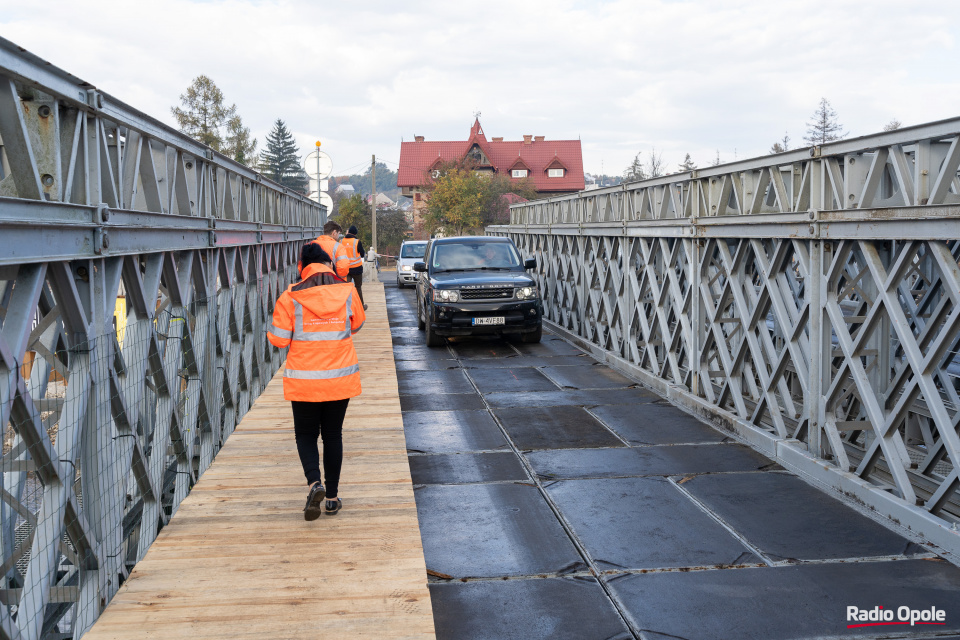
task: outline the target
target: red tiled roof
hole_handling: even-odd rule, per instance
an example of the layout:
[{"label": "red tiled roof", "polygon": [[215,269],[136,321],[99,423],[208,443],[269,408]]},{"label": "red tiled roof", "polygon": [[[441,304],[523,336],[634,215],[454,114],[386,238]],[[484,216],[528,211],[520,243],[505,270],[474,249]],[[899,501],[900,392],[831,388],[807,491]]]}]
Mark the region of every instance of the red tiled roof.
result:
[{"label": "red tiled roof", "polygon": [[[585,188],[581,144],[579,140],[540,140],[527,143],[520,141],[488,141],[477,119],[471,129],[470,136],[467,141],[446,141],[402,142],[397,187],[417,187],[429,184],[431,171],[438,159],[444,162],[460,160],[476,142],[498,172],[507,173],[519,160],[530,169],[529,175],[539,192],[568,192],[581,190]],[[547,178],[547,167],[561,167],[565,169],[563,178]]]}]

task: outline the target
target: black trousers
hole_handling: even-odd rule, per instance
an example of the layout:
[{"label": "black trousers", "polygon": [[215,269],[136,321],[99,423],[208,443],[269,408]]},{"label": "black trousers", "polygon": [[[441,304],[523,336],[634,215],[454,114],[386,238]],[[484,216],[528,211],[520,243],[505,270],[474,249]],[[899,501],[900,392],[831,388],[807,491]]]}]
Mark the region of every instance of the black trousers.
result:
[{"label": "black trousers", "polygon": [[351,270],[348,275],[348,280],[353,282],[357,291],[359,295],[361,304],[365,303],[363,302],[362,286],[362,278],[363,274],[362,269],[358,270]]},{"label": "black trousers", "polygon": [[[342,427],[349,399],[333,401],[321,402],[309,402],[293,401],[292,406],[294,421],[296,443],[299,456],[308,485],[322,481],[322,475],[326,477],[326,495],[332,498],[337,496],[343,456]],[[318,446],[318,437],[323,441],[323,475],[319,468],[320,458]]]}]

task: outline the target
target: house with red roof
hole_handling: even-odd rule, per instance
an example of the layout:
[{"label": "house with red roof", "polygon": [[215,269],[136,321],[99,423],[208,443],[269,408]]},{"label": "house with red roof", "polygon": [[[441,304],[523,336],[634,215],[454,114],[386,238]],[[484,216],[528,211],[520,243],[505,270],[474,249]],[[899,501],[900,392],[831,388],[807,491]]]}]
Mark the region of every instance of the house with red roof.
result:
[{"label": "house with red roof", "polygon": [[515,181],[530,177],[538,193],[544,197],[572,193],[585,189],[581,144],[579,140],[546,140],[544,136],[524,135],[522,141],[506,141],[501,137],[487,138],[477,118],[466,141],[426,141],[423,136],[415,136],[414,142],[402,142],[397,183],[402,195],[413,199],[413,218],[416,223],[426,203],[428,189],[434,178],[439,177],[439,167],[446,163],[471,158],[474,162],[476,171],[505,174]]}]

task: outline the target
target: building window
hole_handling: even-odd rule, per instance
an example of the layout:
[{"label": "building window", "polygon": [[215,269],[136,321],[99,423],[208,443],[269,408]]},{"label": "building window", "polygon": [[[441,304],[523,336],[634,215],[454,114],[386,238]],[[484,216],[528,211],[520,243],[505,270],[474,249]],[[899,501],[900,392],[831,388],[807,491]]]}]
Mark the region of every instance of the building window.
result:
[{"label": "building window", "polygon": [[548,178],[560,178],[564,177],[564,169],[560,168],[552,168],[548,170]]},{"label": "building window", "polygon": [[414,195],[414,200],[418,202],[421,201],[422,197],[420,192],[416,192]]},{"label": "building window", "polygon": [[512,178],[523,178],[527,177],[528,173],[527,169],[513,169],[512,172]]}]

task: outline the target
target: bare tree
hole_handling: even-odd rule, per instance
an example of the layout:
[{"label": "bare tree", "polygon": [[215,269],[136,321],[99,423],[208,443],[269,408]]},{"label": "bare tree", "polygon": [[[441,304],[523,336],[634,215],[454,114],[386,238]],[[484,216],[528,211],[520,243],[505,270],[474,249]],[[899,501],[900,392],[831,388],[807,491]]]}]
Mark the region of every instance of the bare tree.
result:
[{"label": "bare tree", "polygon": [[789,135],[785,133],[783,138],[772,145],[769,151],[770,154],[782,153],[789,150],[789,145],[790,139]]},{"label": "bare tree", "polygon": [[652,148],[649,155],[649,159],[646,167],[648,175],[652,178],[658,177],[664,175],[664,165],[662,157],[662,153],[657,153],[656,149]]},{"label": "bare tree", "polygon": [[883,131],[887,132],[896,130],[902,127],[902,123],[896,118],[894,118],[889,122],[883,126]]},{"label": "bare tree", "polygon": [[812,145],[818,145],[841,139],[847,135],[837,120],[837,114],[825,97],[821,99],[820,103],[811,121],[807,123],[807,133],[804,137],[805,141]]}]

